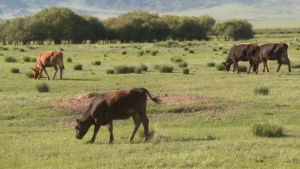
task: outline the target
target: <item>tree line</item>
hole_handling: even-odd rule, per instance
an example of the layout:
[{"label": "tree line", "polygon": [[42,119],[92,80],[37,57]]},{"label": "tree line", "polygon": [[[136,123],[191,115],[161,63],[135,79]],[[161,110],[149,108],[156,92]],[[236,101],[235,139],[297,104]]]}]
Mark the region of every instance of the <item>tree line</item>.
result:
[{"label": "tree line", "polygon": [[119,42],[123,43],[138,42],[146,42],[163,41],[169,39],[181,41],[188,40],[209,40],[208,35],[215,35],[218,39],[223,38],[226,40],[231,40],[248,39],[253,37],[252,25],[245,20],[230,20],[218,23],[214,18],[208,15],[204,15],[199,17],[191,16],[163,15],[161,16],[157,13],[150,13],[146,11],[138,10],[125,13],[118,16],[101,20],[96,17],[85,15],[78,15],[68,8],[60,7],[51,7],[42,10],[34,15],[19,17],[9,20],[0,21],[0,38],[3,44],[21,44],[26,45],[31,43],[42,44],[46,41],[54,42],[56,44],[61,44],[63,41],[70,44],[95,43],[102,41],[105,43],[114,43]]}]

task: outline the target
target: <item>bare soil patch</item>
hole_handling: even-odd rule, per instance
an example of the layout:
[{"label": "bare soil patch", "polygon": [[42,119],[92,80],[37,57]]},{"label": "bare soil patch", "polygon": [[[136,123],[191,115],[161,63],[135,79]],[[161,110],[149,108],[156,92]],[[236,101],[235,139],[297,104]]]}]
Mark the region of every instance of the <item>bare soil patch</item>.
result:
[{"label": "bare soil patch", "polygon": [[[88,107],[90,102],[96,97],[102,93],[85,93],[87,94],[83,94],[75,96],[74,97],[65,99],[52,103],[53,106],[60,107],[67,110],[68,111],[74,113],[84,113]],[[152,97],[155,97],[161,100],[163,104],[168,105],[166,106],[184,105],[188,105],[194,103],[199,102],[203,103],[207,105],[212,105],[216,104],[216,102],[205,97],[192,95],[187,95],[167,94],[161,94],[151,93]],[[148,97],[148,103],[152,102]]]}]

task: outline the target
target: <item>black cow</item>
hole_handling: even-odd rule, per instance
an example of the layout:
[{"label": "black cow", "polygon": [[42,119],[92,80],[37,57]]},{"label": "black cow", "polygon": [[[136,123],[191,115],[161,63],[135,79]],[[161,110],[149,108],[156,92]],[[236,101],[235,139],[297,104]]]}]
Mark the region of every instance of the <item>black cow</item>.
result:
[{"label": "black cow", "polygon": [[241,61],[249,61],[250,66],[248,71],[247,73],[249,74],[252,67],[253,67],[256,74],[258,73],[257,69],[259,64],[259,57],[260,47],[256,44],[240,44],[236,45],[231,48],[229,53],[225,62],[222,62],[225,68],[225,71],[229,71],[230,69],[231,64],[233,64],[234,65],[233,72],[237,69],[237,73],[239,73],[238,66],[238,62]]},{"label": "black cow", "polygon": [[268,73],[269,71],[269,69],[267,65],[267,61],[270,60],[277,60],[278,64],[278,68],[277,68],[276,72],[279,72],[281,65],[282,58],[284,58],[288,66],[289,72],[291,72],[290,62],[287,51],[288,47],[289,46],[285,43],[268,43],[260,46],[260,49],[261,47],[259,58],[260,56],[260,61],[263,62],[264,66],[263,68],[263,72],[265,72],[265,68],[266,68]]}]

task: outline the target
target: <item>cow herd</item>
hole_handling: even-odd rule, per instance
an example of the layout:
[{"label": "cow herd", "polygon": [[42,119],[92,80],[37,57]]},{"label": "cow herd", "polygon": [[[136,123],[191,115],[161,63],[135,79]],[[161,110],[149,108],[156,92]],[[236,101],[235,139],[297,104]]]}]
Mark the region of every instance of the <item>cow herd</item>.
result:
[{"label": "cow herd", "polygon": [[[147,141],[148,137],[149,120],[146,114],[147,95],[154,103],[158,103],[161,101],[156,98],[152,98],[147,89],[143,88],[131,88],[133,89],[122,90],[118,90],[103,94],[92,100],[88,108],[81,119],[76,119],[77,123],[75,127],[76,133],[75,137],[78,139],[82,139],[92,125],[94,125],[94,133],[91,140],[88,142],[93,143],[101,126],[107,125],[110,135],[109,143],[112,143],[114,139],[113,134],[113,125],[112,121],[115,120],[127,119],[133,116],[134,126],[129,141],[132,141],[141,123],[143,124],[144,130],[144,141]],[[239,44],[232,47],[225,62],[222,62],[225,68],[225,71],[229,71],[232,64],[234,65],[233,71],[237,70],[239,73],[238,64],[239,61],[249,61],[250,65],[248,71],[248,75],[252,69],[257,75],[259,63],[263,62],[263,71],[264,73],[266,68],[269,73],[269,69],[267,65],[267,60],[277,60],[279,65],[276,71],[277,73],[281,66],[282,57],[287,63],[289,68],[289,72],[291,72],[290,63],[287,52],[288,46],[286,43],[269,43],[258,46],[260,45],[254,44]],[[60,73],[60,79],[62,79],[62,72],[64,68],[63,59],[63,53],[60,51],[48,51],[40,54],[37,58],[35,68],[32,68],[34,76],[34,79],[40,79],[41,74],[44,70],[48,80],[50,79],[45,68],[48,67],[54,67],[55,71],[53,77],[54,80],[59,67]]]},{"label": "cow herd", "polygon": [[284,58],[288,66],[289,70],[289,72],[291,72],[290,61],[287,53],[288,45],[285,43],[268,43],[266,44],[260,45],[260,46],[256,44],[239,44],[232,47],[225,62],[222,62],[225,68],[225,71],[229,71],[232,64],[234,65],[233,72],[236,68],[237,70],[237,74],[239,71],[238,66],[238,62],[241,61],[249,61],[250,66],[247,73],[249,74],[252,67],[253,71],[257,74],[258,73],[258,69],[259,63],[263,62],[263,71],[264,73],[266,68],[269,73],[269,69],[267,63],[268,60],[277,60],[278,64],[278,68],[277,68],[276,72],[278,72],[280,68],[282,63],[282,59]]}]

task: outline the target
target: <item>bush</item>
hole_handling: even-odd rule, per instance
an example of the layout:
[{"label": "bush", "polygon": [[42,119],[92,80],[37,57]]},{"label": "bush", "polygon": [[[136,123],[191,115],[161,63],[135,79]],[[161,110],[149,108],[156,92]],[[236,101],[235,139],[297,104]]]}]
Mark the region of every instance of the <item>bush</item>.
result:
[{"label": "bush", "polygon": [[69,56],[67,59],[67,63],[68,61],[69,63],[73,61],[72,60]]},{"label": "bush", "polygon": [[181,62],[177,65],[181,68],[183,68],[188,67],[188,63],[183,61]]},{"label": "bush", "polygon": [[97,66],[101,65],[101,61],[95,61],[91,63],[93,64],[91,65],[99,65]]},{"label": "bush", "polygon": [[135,67],[131,66],[121,65],[117,66],[114,68],[116,74],[121,74],[134,73]]},{"label": "bush", "polygon": [[143,70],[139,67],[135,67],[134,72],[135,73],[140,74],[142,71]]},{"label": "bush", "polygon": [[36,58],[31,58],[31,62],[36,62]]},{"label": "bush", "polygon": [[162,65],[155,64],[153,68],[156,70],[159,70],[161,66]]},{"label": "bush", "polygon": [[11,73],[19,73],[19,69],[17,68],[11,68]]},{"label": "bush", "polygon": [[194,53],[194,50],[189,50],[189,53],[192,53],[190,54]]},{"label": "bush", "polygon": [[24,62],[31,62],[31,58],[28,56],[24,56],[23,59]]},{"label": "bush", "polygon": [[6,57],[5,57],[4,61],[5,59],[5,62],[17,62],[17,59],[14,58],[10,56]]},{"label": "bush", "polygon": [[190,69],[187,68],[183,69],[183,74],[189,74],[189,70]]},{"label": "bush", "polygon": [[3,47],[2,50],[8,50],[8,48],[7,47]]},{"label": "bush", "polygon": [[184,51],[188,51],[190,49],[188,47],[184,47]]},{"label": "bush", "polygon": [[25,50],[23,49],[19,49],[20,52],[25,52]]},{"label": "bush", "polygon": [[125,55],[127,54],[127,51],[122,51],[122,54]]},{"label": "bush", "polygon": [[148,70],[148,66],[142,63],[141,63],[140,67],[142,71],[147,71]]},{"label": "bush", "polygon": [[241,65],[239,65],[238,68],[239,72],[247,72],[247,66]]},{"label": "bush", "polygon": [[62,48],[60,48],[60,51],[64,51],[64,49]]},{"label": "bush", "polygon": [[33,71],[28,71],[25,75],[29,78],[34,78],[34,76],[32,72]]},{"label": "bush", "polygon": [[290,66],[293,68],[300,68],[300,64],[295,64]]},{"label": "bush", "polygon": [[106,74],[115,74],[115,70],[111,69],[107,69],[109,70],[106,70]]},{"label": "bush", "polygon": [[144,53],[143,49],[142,51],[139,51],[138,54],[140,56],[142,56]]},{"label": "bush", "polygon": [[221,53],[226,54],[227,54],[229,53],[225,50]]},{"label": "bush", "polygon": [[74,65],[73,69],[76,70],[82,70],[82,65],[80,64],[76,64],[78,65]]},{"label": "bush", "polygon": [[182,62],[184,60],[180,57],[175,56],[171,58],[171,62],[178,63]]},{"label": "bush", "polygon": [[156,50],[155,50],[151,52],[151,55],[154,56],[159,52]]},{"label": "bush", "polygon": [[215,52],[218,50],[215,48],[211,49]]},{"label": "bush", "polygon": [[215,67],[215,62],[208,62],[207,65],[209,67]]},{"label": "bush", "polygon": [[268,95],[269,93],[269,88],[267,87],[259,87],[255,89],[254,90],[254,94],[261,95]]},{"label": "bush", "polygon": [[222,50],[224,48],[222,47],[218,47],[219,50]]},{"label": "bush", "polygon": [[280,137],[284,136],[283,129],[283,127],[273,124],[267,123],[260,123],[262,124],[257,124],[253,125],[252,129],[252,133],[256,136],[263,137]]},{"label": "bush", "polygon": [[36,84],[36,89],[39,90],[37,91],[41,93],[44,92],[49,92],[49,86],[44,82],[45,83],[40,83]]},{"label": "bush", "polygon": [[145,53],[150,53],[150,50],[145,50]]},{"label": "bush", "polygon": [[219,71],[224,71],[225,69],[224,65],[223,64],[219,64],[221,65],[216,66],[216,69]]},{"label": "bush", "polygon": [[107,54],[104,54],[104,57],[107,57]]},{"label": "bush", "polygon": [[162,73],[172,73],[173,69],[173,67],[165,65],[159,67],[159,72]]}]

